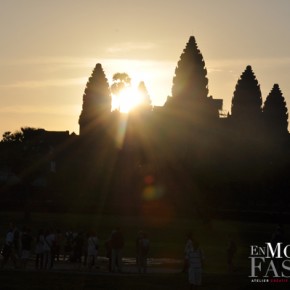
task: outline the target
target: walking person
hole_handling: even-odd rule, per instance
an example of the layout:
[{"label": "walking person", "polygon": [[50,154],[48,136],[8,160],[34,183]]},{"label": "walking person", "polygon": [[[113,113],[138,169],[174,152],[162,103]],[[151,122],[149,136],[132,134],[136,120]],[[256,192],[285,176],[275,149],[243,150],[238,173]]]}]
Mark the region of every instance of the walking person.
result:
[{"label": "walking person", "polygon": [[192,246],[189,246],[187,252],[187,257],[189,264],[188,274],[188,278],[190,286],[190,290],[197,289],[202,283],[202,270],[204,258],[203,253],[200,247],[198,242],[195,240],[192,241]]}]

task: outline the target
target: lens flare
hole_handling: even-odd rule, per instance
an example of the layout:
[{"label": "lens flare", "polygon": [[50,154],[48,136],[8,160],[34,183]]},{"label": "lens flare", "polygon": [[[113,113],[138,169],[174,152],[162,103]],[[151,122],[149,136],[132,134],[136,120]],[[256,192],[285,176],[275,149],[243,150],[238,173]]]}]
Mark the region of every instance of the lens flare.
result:
[{"label": "lens flare", "polygon": [[164,189],[160,186],[153,185],[149,185],[144,188],[142,196],[143,198],[143,200],[147,201],[160,199],[163,195],[164,193]]},{"label": "lens flare", "polygon": [[123,146],[124,141],[126,133],[127,127],[127,116],[121,116],[118,123],[118,128],[116,138],[116,143],[118,148],[121,149]]},{"label": "lens flare", "polygon": [[127,113],[131,111],[141,103],[142,103],[142,97],[137,89],[132,87],[126,87],[117,95],[112,95],[112,110],[118,110],[122,113]]}]

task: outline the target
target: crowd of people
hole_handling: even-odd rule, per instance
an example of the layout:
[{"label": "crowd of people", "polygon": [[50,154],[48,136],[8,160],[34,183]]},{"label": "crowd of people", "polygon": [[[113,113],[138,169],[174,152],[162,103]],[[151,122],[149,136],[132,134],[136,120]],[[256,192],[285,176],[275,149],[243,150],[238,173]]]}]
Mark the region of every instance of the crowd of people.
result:
[{"label": "crowd of people", "polygon": [[[20,231],[12,222],[4,238],[1,252],[2,256],[1,269],[5,268],[10,259],[15,268],[27,269],[28,260],[33,262],[35,269],[42,270],[48,270],[53,269],[55,262],[64,262],[75,263],[79,269],[86,267],[89,270],[99,267],[97,260],[99,253],[100,241],[95,231],[83,232],[75,232],[71,230],[65,231],[55,230],[52,228],[40,229],[33,235],[30,227],[23,227]],[[204,254],[197,240],[192,234],[188,233],[184,251],[184,263],[183,272],[188,273],[188,279],[191,289],[195,289],[202,284],[202,273],[204,261]],[[112,232],[110,236],[104,243],[108,264],[108,271],[113,272],[123,272],[123,258],[124,238],[120,228],[116,228]],[[143,231],[139,231],[136,238],[136,264],[138,273],[147,273],[147,263],[150,244],[147,233]],[[227,247],[227,256],[228,272],[234,272],[234,258],[237,251],[237,247],[233,239],[229,239],[229,243]]]},{"label": "crowd of people", "polygon": [[[75,232],[71,230],[62,232],[52,228],[40,229],[33,235],[30,227],[24,227],[20,230],[11,222],[9,228],[3,240],[3,244],[1,248],[1,253],[2,257],[1,264],[1,269],[5,268],[9,261],[13,262],[14,267],[23,269],[27,268],[28,261],[33,261],[35,269],[44,270],[48,270],[53,269],[55,262],[64,262],[75,263],[79,269],[87,267],[88,271],[99,267],[98,262],[100,243],[99,239],[95,231],[84,232]],[[104,243],[108,262],[108,270],[112,272],[122,272],[122,268],[123,264],[122,259],[124,244],[124,238],[120,228],[116,228],[112,232],[110,236]],[[136,263],[139,273],[146,273],[147,269],[147,260],[149,249],[149,240],[145,232],[141,231],[137,234],[136,243]]]},{"label": "crowd of people", "polygon": [[27,266],[27,262],[33,257],[35,257],[35,269],[52,269],[55,261],[64,261],[84,263],[90,266],[94,264],[97,254],[98,239],[94,232],[87,233],[79,232],[78,234],[71,231],[62,232],[53,228],[39,229],[35,235],[33,235],[31,229],[27,227],[23,227],[20,231],[15,225],[11,223],[4,239],[2,249],[2,253],[3,258],[1,262],[1,268],[5,268],[10,259],[13,263],[15,268],[21,268],[25,269]]}]

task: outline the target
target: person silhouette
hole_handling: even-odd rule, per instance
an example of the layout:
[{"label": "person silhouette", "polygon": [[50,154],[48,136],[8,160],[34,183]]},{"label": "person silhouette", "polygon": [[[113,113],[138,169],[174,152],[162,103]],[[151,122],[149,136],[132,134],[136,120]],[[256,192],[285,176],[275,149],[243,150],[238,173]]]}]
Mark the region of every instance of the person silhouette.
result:
[{"label": "person silhouette", "polygon": [[234,259],[237,251],[237,247],[236,243],[233,238],[230,238],[226,251],[227,255],[227,260],[228,270],[230,273],[234,272],[235,268],[234,267]]},{"label": "person silhouette", "polygon": [[192,239],[192,244],[188,246],[186,254],[186,256],[188,260],[189,265],[188,272],[188,278],[191,290],[196,289],[202,284],[202,271],[204,259],[203,251],[201,249],[199,244],[196,239]]},{"label": "person silhouette", "polygon": [[148,238],[147,234],[142,231],[140,231],[136,240],[136,249],[137,255],[136,260],[138,268],[138,272],[141,273],[141,272],[146,273],[147,273],[147,262],[148,254],[150,246],[150,242]]},{"label": "person silhouette", "polygon": [[119,227],[116,230],[112,232],[111,241],[111,253],[112,255],[111,260],[112,266],[111,268],[112,272],[116,272],[117,271],[122,272],[122,252],[124,245],[124,240],[123,235]]}]

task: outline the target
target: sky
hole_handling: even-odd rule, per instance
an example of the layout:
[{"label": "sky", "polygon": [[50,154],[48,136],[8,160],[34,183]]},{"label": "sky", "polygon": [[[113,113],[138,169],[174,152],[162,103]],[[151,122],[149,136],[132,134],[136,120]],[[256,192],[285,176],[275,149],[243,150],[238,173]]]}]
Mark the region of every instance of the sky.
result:
[{"label": "sky", "polygon": [[109,83],[111,84],[113,73],[126,72],[132,77],[133,84],[144,80],[154,105],[163,105],[171,90],[175,67],[190,36],[195,36],[199,48],[204,58],[208,72],[209,86],[209,95],[224,100],[224,112],[230,111],[231,101],[236,83],[247,65],[251,65],[261,87],[262,95],[264,101],[275,83],[279,84],[290,110],[290,0],[148,0],[144,1],[134,0],[0,0],[0,137],[6,131],[14,131],[26,126],[58,131],[68,130],[79,134],[78,119],[81,111],[83,94],[87,80],[96,64],[101,63]]}]

